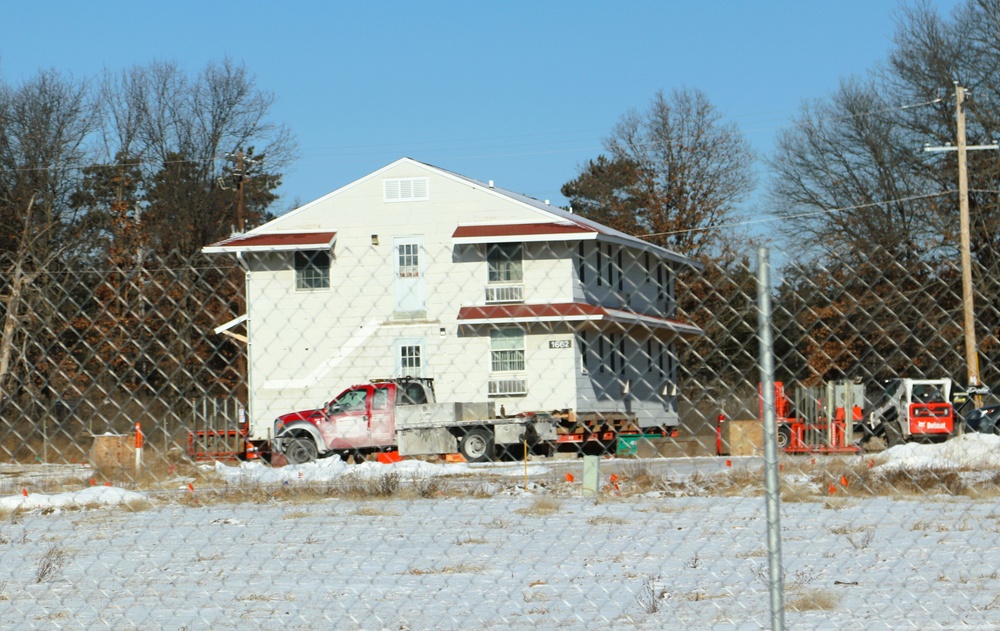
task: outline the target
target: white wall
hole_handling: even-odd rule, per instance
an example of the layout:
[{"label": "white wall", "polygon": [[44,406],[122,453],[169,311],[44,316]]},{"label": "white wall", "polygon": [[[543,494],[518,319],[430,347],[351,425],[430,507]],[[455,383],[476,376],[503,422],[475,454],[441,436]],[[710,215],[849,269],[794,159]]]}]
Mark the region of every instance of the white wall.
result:
[{"label": "white wall", "polygon": [[[286,215],[263,228],[269,231],[335,230],[337,234],[331,267],[331,289],[296,291],[291,253],[248,254],[248,327],[250,334],[250,413],[254,438],[267,438],[276,415],[319,405],[352,384],[394,376],[396,342],[402,339],[424,343],[424,374],[433,378],[441,401],[486,401],[491,368],[489,327],[459,327],[457,316],[461,306],[484,305],[487,281],[486,246],[454,246],[451,238],[458,224],[494,222],[527,223],[552,219],[474,184],[455,180],[420,165],[404,162]],[[569,324],[531,325],[525,346],[527,396],[494,398],[508,412],[573,408],[592,403],[596,409],[619,409],[623,401],[597,394],[610,386],[581,377],[578,340]],[[541,304],[583,300],[608,306],[622,306],[617,285],[598,287],[591,272],[582,286],[577,278],[576,242],[525,243],[524,280],[526,303]],[[393,238],[403,236],[423,237],[422,269],[426,290],[426,314],[402,319],[393,314],[394,261]],[[384,178],[429,177],[429,201],[387,202],[382,199]],[[633,287],[633,307],[653,304],[659,288],[653,287],[639,253],[637,260],[625,252],[625,287]],[[661,400],[639,404],[646,416],[666,417]],[[569,349],[550,348],[549,341],[571,340]],[[593,242],[584,246],[593,261]],[[640,389],[634,396],[649,395]]]}]

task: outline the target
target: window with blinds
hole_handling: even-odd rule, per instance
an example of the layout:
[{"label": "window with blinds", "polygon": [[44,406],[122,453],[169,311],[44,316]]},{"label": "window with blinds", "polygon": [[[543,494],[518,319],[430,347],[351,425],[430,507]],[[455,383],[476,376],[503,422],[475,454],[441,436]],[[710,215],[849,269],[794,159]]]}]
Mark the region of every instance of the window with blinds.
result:
[{"label": "window with blinds", "polygon": [[525,370],[525,338],[523,330],[511,328],[512,329],[499,329],[491,331],[491,371],[495,373],[500,372],[516,372]]}]

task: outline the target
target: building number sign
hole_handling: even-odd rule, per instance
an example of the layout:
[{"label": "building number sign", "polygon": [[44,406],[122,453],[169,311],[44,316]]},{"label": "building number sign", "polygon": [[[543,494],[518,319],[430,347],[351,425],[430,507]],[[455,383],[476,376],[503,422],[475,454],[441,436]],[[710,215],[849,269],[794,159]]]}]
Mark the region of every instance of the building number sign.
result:
[{"label": "building number sign", "polygon": [[549,349],[566,349],[571,348],[571,340],[550,340],[549,343]]}]

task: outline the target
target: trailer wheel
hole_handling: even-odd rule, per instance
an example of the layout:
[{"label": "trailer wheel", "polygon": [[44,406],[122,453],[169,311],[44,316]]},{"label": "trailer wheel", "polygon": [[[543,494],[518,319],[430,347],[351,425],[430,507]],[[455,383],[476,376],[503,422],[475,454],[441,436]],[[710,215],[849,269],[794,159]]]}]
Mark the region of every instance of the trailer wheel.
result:
[{"label": "trailer wheel", "polygon": [[492,432],[484,428],[476,428],[469,431],[463,436],[459,445],[459,451],[466,461],[471,462],[483,462],[491,460],[494,454],[494,441]]},{"label": "trailer wheel", "polygon": [[311,438],[305,437],[296,437],[288,439],[283,439],[282,450],[288,463],[292,465],[303,464],[317,460],[318,456],[318,451],[315,443]]},{"label": "trailer wheel", "polygon": [[787,448],[791,441],[791,428],[786,425],[781,425],[777,428],[776,441],[777,448],[783,450]]}]

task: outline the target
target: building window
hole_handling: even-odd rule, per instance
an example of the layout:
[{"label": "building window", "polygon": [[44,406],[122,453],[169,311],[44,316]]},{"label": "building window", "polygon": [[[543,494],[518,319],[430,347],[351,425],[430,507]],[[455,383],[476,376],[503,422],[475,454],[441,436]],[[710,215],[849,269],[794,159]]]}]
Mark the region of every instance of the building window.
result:
[{"label": "building window", "polygon": [[299,290],[324,289],[330,288],[330,276],[331,256],[329,250],[317,250],[313,251],[298,251],[294,253],[295,287]]},{"label": "building window", "polygon": [[595,249],[595,274],[597,282],[597,286],[601,286],[603,283],[602,268],[603,264],[602,259],[602,251],[601,244],[597,242]]},{"label": "building window", "polygon": [[401,345],[399,358],[400,374],[401,377],[414,377],[422,375],[421,354],[421,345]]},{"label": "building window", "polygon": [[418,243],[406,243],[397,245],[398,255],[398,276],[401,278],[416,278],[420,276],[419,255],[419,249],[420,247]]},{"label": "building window", "polygon": [[493,329],[490,334],[491,342],[491,372],[516,372],[525,370],[525,336],[522,329]]},{"label": "building window", "polygon": [[487,259],[489,274],[489,283],[523,282],[523,246],[519,244],[493,244],[488,247]]}]

